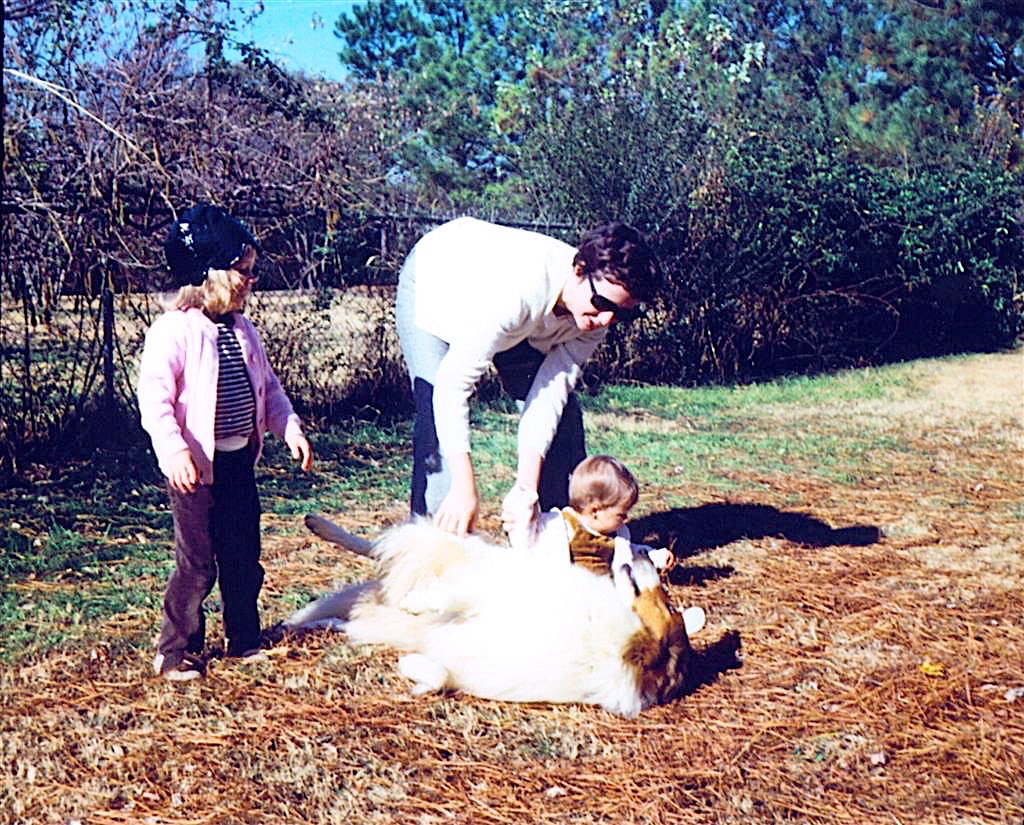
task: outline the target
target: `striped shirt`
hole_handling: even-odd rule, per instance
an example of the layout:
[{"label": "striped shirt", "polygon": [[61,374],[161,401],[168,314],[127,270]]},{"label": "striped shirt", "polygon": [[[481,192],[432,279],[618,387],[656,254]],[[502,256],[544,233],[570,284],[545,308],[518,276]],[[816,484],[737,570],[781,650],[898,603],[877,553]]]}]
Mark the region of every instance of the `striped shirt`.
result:
[{"label": "striped shirt", "polygon": [[215,438],[218,443],[231,438],[230,444],[250,437],[254,429],[255,401],[253,392],[240,345],[233,331],[233,319],[230,315],[215,319],[219,331],[218,342],[219,365],[215,422]]}]

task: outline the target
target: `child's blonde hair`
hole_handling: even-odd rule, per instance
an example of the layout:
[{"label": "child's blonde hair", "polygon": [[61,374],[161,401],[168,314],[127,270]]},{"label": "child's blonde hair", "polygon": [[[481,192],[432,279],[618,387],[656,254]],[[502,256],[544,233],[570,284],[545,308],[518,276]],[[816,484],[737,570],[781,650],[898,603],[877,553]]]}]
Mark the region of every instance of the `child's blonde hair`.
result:
[{"label": "child's blonde hair", "polygon": [[249,269],[256,255],[255,249],[247,245],[240,259],[227,270],[210,269],[205,280],[200,286],[186,285],[181,287],[170,303],[169,308],[178,309],[199,308],[211,316],[216,316],[240,309],[248,292],[250,280],[235,267],[245,270]]},{"label": "child's blonde hair", "polygon": [[574,469],[569,482],[569,504],[579,512],[591,506],[602,508],[625,504],[628,510],[638,501],[639,491],[638,484],[635,478],[622,462],[613,457],[605,455],[595,455],[585,459]]}]

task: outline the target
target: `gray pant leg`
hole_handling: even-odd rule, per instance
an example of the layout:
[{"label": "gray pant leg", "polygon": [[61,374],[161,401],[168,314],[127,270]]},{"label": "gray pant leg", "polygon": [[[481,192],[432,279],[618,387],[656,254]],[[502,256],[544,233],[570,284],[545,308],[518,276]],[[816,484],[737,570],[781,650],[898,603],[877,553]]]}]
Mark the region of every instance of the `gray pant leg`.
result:
[{"label": "gray pant leg", "polygon": [[411,382],[415,405],[415,414],[413,432],[413,463],[410,502],[411,512],[415,515],[433,515],[450,489],[450,473],[439,448],[433,412],[433,390],[438,366],[448,350],[448,344],[415,325],[415,250],[404,265],[399,278],[396,300],[396,325],[400,344]]},{"label": "gray pant leg", "polygon": [[206,485],[199,485],[193,493],[179,493],[167,484],[174,524],[176,566],[169,579],[164,598],[163,617],[158,652],[164,655],[164,669],[171,667],[181,660],[185,652],[202,653],[205,641],[205,620],[202,603],[212,590],[217,578],[217,570],[211,534],[212,488]]}]

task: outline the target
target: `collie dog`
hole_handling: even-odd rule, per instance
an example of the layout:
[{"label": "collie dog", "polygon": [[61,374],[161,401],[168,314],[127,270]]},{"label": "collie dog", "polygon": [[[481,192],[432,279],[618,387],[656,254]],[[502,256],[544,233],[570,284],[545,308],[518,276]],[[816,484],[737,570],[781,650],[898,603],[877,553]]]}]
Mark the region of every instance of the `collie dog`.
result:
[{"label": "collie dog", "polygon": [[[309,516],[306,523],[320,536],[378,561],[380,579],[333,592],[298,611],[284,623],[293,628],[339,621],[352,643],[385,645],[404,651],[398,669],[413,682],[413,693],[455,689],[484,698],[507,701],[594,704],[626,717],[634,717],[645,708],[678,698],[685,686],[690,646],[684,617],[674,609],[649,558],[641,552],[603,577],[574,565],[491,544],[479,537],[457,537],[419,519],[392,529],[371,544],[318,517]],[[687,616],[692,633],[703,624],[703,611],[693,607]]]}]

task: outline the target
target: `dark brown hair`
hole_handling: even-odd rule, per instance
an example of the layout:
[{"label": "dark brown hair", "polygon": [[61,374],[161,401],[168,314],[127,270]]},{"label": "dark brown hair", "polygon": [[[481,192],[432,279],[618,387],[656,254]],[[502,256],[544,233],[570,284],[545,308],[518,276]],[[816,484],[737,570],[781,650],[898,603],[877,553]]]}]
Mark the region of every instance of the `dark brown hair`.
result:
[{"label": "dark brown hair", "polygon": [[587,233],[580,242],[573,264],[582,266],[582,274],[606,279],[621,284],[637,302],[652,301],[661,285],[662,277],[658,262],[643,236],[635,228],[619,222],[613,222],[598,227]]}]

